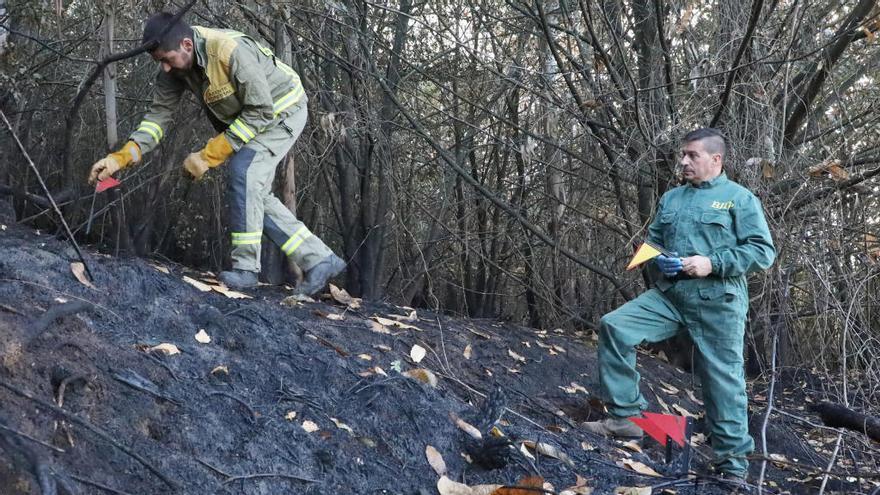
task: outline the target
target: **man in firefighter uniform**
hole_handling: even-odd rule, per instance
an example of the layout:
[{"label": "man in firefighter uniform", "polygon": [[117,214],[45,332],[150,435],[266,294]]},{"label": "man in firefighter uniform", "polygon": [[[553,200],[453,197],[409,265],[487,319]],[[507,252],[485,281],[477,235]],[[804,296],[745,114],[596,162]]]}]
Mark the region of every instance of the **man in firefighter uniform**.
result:
[{"label": "man in firefighter uniform", "polygon": [[598,350],[600,383],[610,414],[608,419],[582,424],[589,431],[607,436],[640,437],[643,431],[626,418],[639,415],[648,406],[639,389],[640,376],[636,369],[636,346],[644,342],[660,342],[686,329],[697,348],[695,367],[701,382],[706,408],[706,424],[715,456],[713,463],[717,473],[742,485],[747,474],[747,455],[753,451],[754,443],[748,431],[747,400],[743,366],[744,330],[748,307],[747,273],[768,269],[775,260],[776,253],[759,199],[748,190],[728,179],[722,168],[727,146],[724,137],[716,129],[704,128],[689,133],[683,138],[681,165],[686,184],[670,190],[661,198],[656,216],[648,228],[648,241],[663,247],[676,256],[660,256],[655,263],[662,273],[656,286],[601,319]]},{"label": "man in firefighter uniform", "polygon": [[221,272],[219,279],[229,286],[238,289],[256,286],[260,266],[260,243],[264,233],[303,269],[305,276],[297,291],[304,294],[312,294],[324,288],[330,278],[340,273],[346,264],[285,207],[271,191],[277,165],[286,155],[302,131],[307,119],[307,99],[298,75],[255,40],[239,32],[192,26],[178,20],[162,35],[173,21],[173,14],[160,13],[148,18],[144,28],[144,43],[155,42],[150,54],[161,66],[155,80],[153,100],[150,109],[123,147],[93,165],[88,181],[102,180],[139,161],[162,141],[183,92],[188,88],[202,102],[211,121],[218,133],[199,151],[190,154],[184,161],[184,169],[197,180],[210,169],[227,162],[229,217],[231,236],[233,270]]}]

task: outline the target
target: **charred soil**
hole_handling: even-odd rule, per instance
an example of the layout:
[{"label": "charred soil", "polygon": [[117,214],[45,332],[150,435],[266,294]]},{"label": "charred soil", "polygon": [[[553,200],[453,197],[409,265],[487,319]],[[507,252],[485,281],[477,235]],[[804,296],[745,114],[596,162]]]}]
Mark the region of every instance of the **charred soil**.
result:
[{"label": "charred soil", "polygon": [[[682,484],[671,478],[637,474],[625,463],[667,473],[663,449],[647,438],[638,446],[593,436],[577,427],[581,421],[603,417],[597,399],[595,344],[590,334],[573,335],[484,320],[465,320],[421,310],[327,298],[315,302],[291,300],[285,288],[263,286],[238,299],[212,289],[211,276],[168,263],[87,254],[94,287],[83,285],[70,270],[77,258],[62,240],[11,224],[0,231],[0,490],[4,494],[45,493],[49,490],[97,493],[275,494],[279,493],[434,494],[440,476],[426,460],[426,446],[433,446],[445,462],[448,478],[466,484],[515,484],[525,476],[538,475],[553,486],[551,494],[579,484],[600,493],[613,493],[616,487],[655,487],[654,493],[728,493],[707,476]],[[795,409],[811,392],[797,380],[777,384],[778,406],[791,414],[770,417],[767,450],[777,456],[768,464],[765,487],[771,492],[816,493],[837,432],[816,427],[796,417],[819,423],[808,411]],[[644,388],[653,410],[701,415],[699,385],[686,373],[646,353],[639,354]],[[838,466],[826,489],[848,493],[870,493],[877,445],[865,442],[866,456]],[[764,385],[752,385],[753,435],[759,435],[767,398]],[[692,470],[706,475],[707,442],[698,435]],[[478,428],[489,441],[476,441],[455,423],[455,417]],[[527,441],[546,443],[545,455],[522,445]],[[209,284],[206,292],[185,281],[184,276]],[[211,341],[204,343],[194,338],[202,329]],[[505,436],[491,436],[492,425]]]}]

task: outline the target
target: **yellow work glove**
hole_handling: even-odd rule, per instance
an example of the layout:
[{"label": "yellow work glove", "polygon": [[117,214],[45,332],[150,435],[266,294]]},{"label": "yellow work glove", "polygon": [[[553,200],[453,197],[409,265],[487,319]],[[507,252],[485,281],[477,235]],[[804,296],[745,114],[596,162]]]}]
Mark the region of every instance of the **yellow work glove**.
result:
[{"label": "yellow work glove", "polygon": [[141,151],[138,145],[133,141],[128,141],[119,151],[109,154],[104,158],[95,163],[92,167],[88,179],[88,184],[94,184],[97,180],[103,181],[125,167],[132,163],[139,162],[142,157]]},{"label": "yellow work glove", "polygon": [[213,168],[218,166],[228,159],[234,152],[231,145],[225,135],[221,133],[210,140],[201,151],[192,153],[188,155],[184,162],[184,168],[195,180],[199,180],[209,168]]}]

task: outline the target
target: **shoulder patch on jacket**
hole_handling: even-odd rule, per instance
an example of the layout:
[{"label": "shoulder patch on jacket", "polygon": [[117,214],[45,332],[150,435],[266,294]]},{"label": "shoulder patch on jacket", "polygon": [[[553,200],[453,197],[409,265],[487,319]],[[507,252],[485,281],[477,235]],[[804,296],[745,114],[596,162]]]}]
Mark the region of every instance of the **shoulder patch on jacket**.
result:
[{"label": "shoulder patch on jacket", "polygon": [[244,37],[242,33],[198,27],[199,34],[205,38],[205,47],[207,58],[205,71],[210,83],[204,94],[205,103],[211,103],[232,95],[235,91],[230,79],[230,61],[232,54],[238,45],[237,38]]}]

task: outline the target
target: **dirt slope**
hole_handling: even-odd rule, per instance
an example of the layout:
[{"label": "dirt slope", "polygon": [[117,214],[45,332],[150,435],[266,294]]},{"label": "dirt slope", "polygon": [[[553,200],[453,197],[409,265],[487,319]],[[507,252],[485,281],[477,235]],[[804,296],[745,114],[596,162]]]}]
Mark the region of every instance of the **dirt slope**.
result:
[{"label": "dirt slope", "polygon": [[[488,321],[459,320],[423,311],[404,328],[371,323],[370,316],[409,315],[409,309],[369,304],[353,309],[333,301],[281,304],[290,292],[270,286],[251,291],[252,299],[233,299],[215,291],[201,292],[182,277],[208,278],[172,264],[88,254],[96,288],[85,287],[71,272],[73,253],[63,241],[7,223],[0,238],[0,425],[41,440],[42,445],[0,427],[0,494],[41,493],[32,473],[38,466],[55,474],[45,477],[85,493],[171,493],[202,494],[351,493],[434,494],[439,477],[425,459],[426,445],[434,446],[445,461],[451,479],[470,484],[514,484],[525,475],[539,474],[558,491],[576,485],[579,475],[598,493],[612,493],[617,486],[658,486],[671,479],[643,476],[617,464],[627,458],[665,472],[662,450],[649,440],[642,441],[644,453],[582,432],[576,424],[601,412],[589,396],[595,389],[595,347],[589,335],[576,337]],[[485,450],[452,422],[451,414],[488,431],[498,411],[504,412],[499,427],[518,449],[522,440],[545,442],[569,457],[572,465],[540,454],[533,460],[505,446],[498,450],[509,460],[503,468],[487,469],[476,464]],[[686,391],[694,388],[690,376],[647,355],[639,357],[654,410],[677,405],[697,414],[701,408]],[[817,466],[826,460],[800,439],[807,430],[771,425],[772,451]],[[815,479],[770,465],[769,478],[778,487],[798,494],[815,491]],[[436,388],[398,373],[422,367],[432,370],[438,381]],[[699,486],[674,486],[676,493],[726,493],[703,479]],[[144,349],[162,343],[174,344],[181,353],[168,356]],[[705,474],[705,443],[699,445],[693,468]],[[428,351],[418,365],[409,357],[414,343]],[[202,328],[212,342],[201,344],[193,337]],[[857,481],[839,489],[860,491]],[[304,422],[314,423],[318,431],[305,431]]]}]

